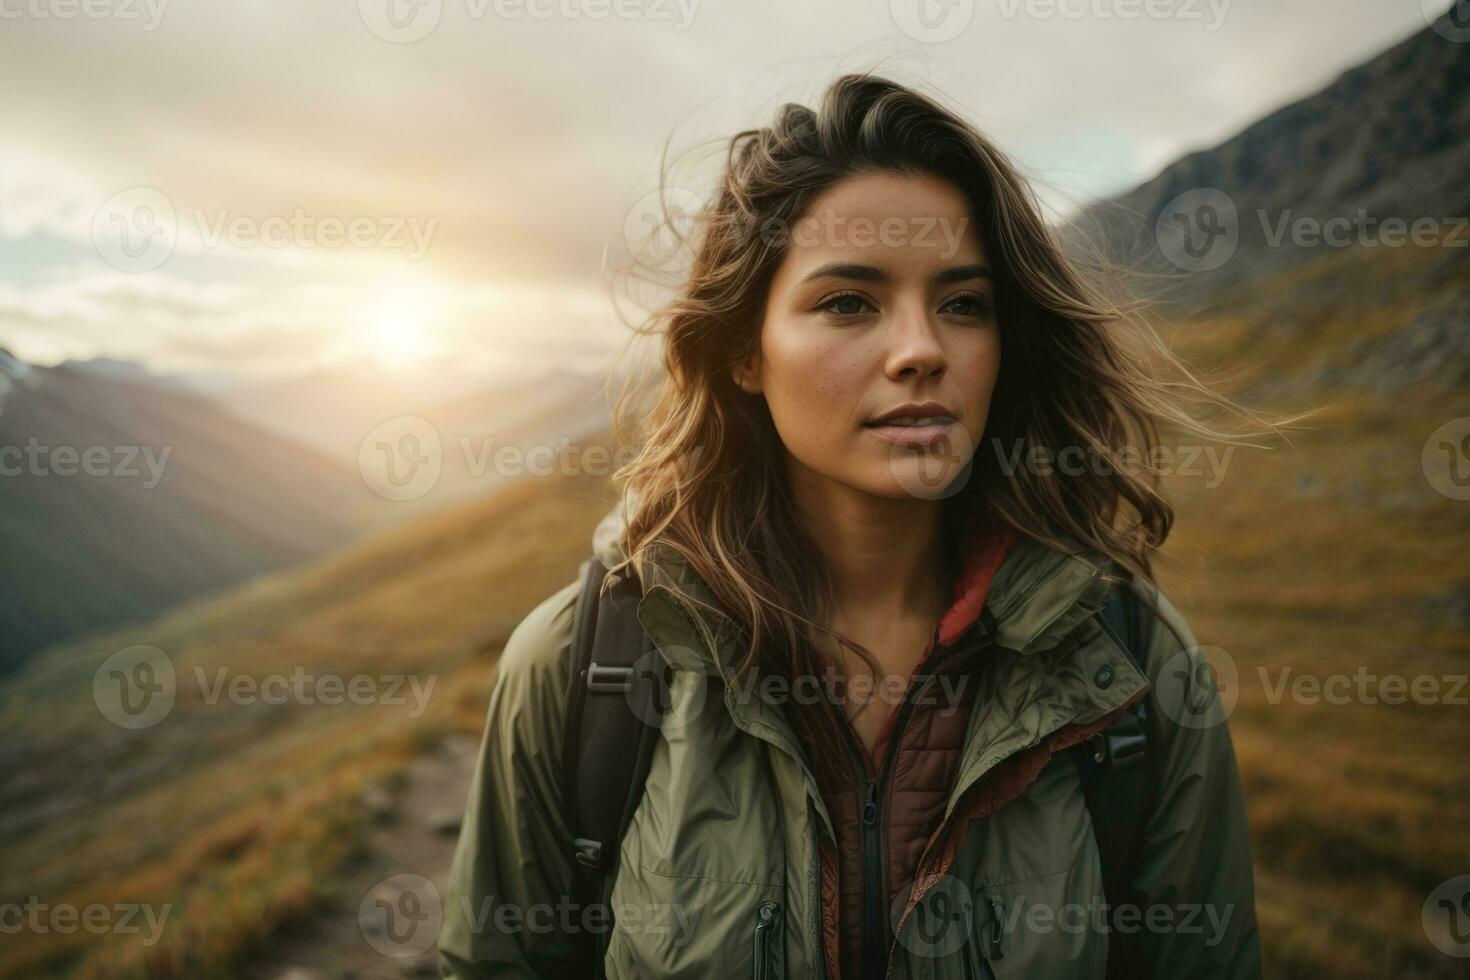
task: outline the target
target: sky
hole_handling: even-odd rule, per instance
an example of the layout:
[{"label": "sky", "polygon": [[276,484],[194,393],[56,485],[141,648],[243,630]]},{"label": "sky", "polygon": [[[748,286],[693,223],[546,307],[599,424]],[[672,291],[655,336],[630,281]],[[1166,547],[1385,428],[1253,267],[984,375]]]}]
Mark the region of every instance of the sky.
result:
[{"label": "sky", "polygon": [[1420,29],[1449,4],[1437,0],[530,0],[0,0],[0,345],[34,364],[98,356],[136,361],[157,372],[259,380],[368,363],[389,369],[440,362],[501,377],[552,367],[596,368],[620,349],[641,312],[613,276],[655,203],[662,157],[674,203],[707,193],[730,134],[769,122],[783,102],[813,103],[838,74],[869,69],[927,91],[977,125],[1021,165],[1053,219],[1147,179],[1180,154],[1211,146]]}]

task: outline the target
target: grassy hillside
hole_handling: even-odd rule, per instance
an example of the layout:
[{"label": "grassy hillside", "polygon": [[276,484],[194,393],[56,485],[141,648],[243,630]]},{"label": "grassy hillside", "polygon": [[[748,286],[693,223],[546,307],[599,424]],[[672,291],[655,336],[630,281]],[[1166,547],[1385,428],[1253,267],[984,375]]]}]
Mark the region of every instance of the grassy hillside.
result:
[{"label": "grassy hillside", "polygon": [[1453,252],[1404,250],[1337,253],[1218,302],[1213,315],[1178,329],[1174,345],[1198,360],[1237,370],[1243,398],[1285,411],[1321,410],[1286,448],[1235,453],[1222,484],[1210,489],[1200,477],[1172,481],[1181,513],[1164,582],[1203,643],[1224,649],[1238,669],[1239,701],[1230,720],[1248,794],[1268,976],[1461,977],[1464,964],[1437,951],[1426,940],[1420,909],[1438,883],[1470,869],[1470,761],[1465,752],[1470,687],[1459,687],[1457,703],[1366,703],[1392,688],[1354,680],[1344,704],[1290,693],[1298,677],[1434,677],[1444,701],[1470,671],[1470,508],[1435,491],[1420,462],[1425,443],[1443,422],[1470,415],[1470,389],[1453,343],[1465,344],[1470,321],[1461,311],[1446,338],[1415,339],[1447,311],[1465,310],[1470,264]]},{"label": "grassy hillside", "polygon": [[[0,976],[228,978],[272,937],[337,899],[333,879],[357,857],[368,817],[364,796],[387,784],[413,755],[455,726],[478,733],[498,651],[516,622],[538,601],[570,580],[597,520],[612,504],[599,480],[555,477],[527,480],[490,500],[419,521],[410,528],[305,570],[266,578],[220,599],[181,608],[159,621],[51,649],[0,688],[0,901],[23,903],[33,894],[50,904],[142,902],[171,908],[160,943],[148,947],[135,935],[22,931],[5,937]],[[290,674],[298,664],[316,675],[406,675],[427,693],[427,711],[404,690],[405,704],[241,704],[207,697],[219,669],[252,678]],[[178,680],[174,709],[155,726],[133,732],[107,722],[91,697],[94,673],[110,654],[137,644],[156,646],[170,657]],[[194,668],[205,669],[206,685],[196,684]]]}]

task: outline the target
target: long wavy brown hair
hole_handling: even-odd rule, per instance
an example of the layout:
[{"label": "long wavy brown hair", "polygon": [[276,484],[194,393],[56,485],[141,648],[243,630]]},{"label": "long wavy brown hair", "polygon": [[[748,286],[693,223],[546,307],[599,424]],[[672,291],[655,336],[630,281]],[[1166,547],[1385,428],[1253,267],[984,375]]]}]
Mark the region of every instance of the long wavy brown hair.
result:
[{"label": "long wavy brown hair", "polygon": [[[821,676],[832,668],[818,641],[827,636],[872,660],[865,650],[824,626],[832,594],[817,549],[797,519],[789,493],[784,451],[763,397],[745,393],[732,381],[731,370],[758,346],[767,289],[784,253],[781,238],[766,230],[793,227],[822,192],[844,178],[874,172],[938,176],[964,192],[995,277],[996,312],[1004,354],[981,446],[1072,447],[1106,455],[1127,447],[1149,454],[1166,428],[1204,440],[1239,441],[1277,426],[1216,392],[1169,352],[1142,306],[1087,283],[1044,220],[1030,188],[999,149],[969,124],[923,93],[871,74],[848,74],[832,83],[816,109],[786,103],[770,126],[742,131],[730,139],[718,190],[679,236],[691,257],[675,296],[637,329],[663,337],[662,364],[654,389],[626,388],[617,405],[618,436],[637,454],[612,477],[628,501],[623,562],[640,571],[655,541],[671,547],[694,569],[750,639],[738,675],[754,667],[788,676]],[[1154,471],[1144,467],[1084,467],[1080,474],[1001,465],[1004,453],[977,450],[965,487],[944,500],[951,567],[978,529],[1005,526],[1062,552],[1101,555],[1138,576],[1152,577],[1152,555],[1168,536],[1174,517]],[[1232,433],[1218,426],[1225,415],[1246,423]]]}]

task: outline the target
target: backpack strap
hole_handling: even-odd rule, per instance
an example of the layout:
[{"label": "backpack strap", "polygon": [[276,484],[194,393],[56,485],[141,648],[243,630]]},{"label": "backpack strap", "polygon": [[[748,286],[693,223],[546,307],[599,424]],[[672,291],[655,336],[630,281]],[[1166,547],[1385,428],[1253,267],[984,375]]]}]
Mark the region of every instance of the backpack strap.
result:
[{"label": "backpack strap", "polygon": [[[1156,765],[1149,752],[1154,723],[1151,692],[1132,706],[1107,729],[1090,737],[1073,750],[1101,861],[1105,895],[1114,928],[1109,935],[1109,979],[1141,976],[1135,934],[1117,928],[1116,916],[1120,907],[1143,901],[1131,886],[1140,860],[1145,827],[1155,799]],[[1151,618],[1127,583],[1112,587],[1099,617],[1104,628],[1147,678]]]},{"label": "backpack strap", "polygon": [[584,975],[603,978],[603,962],[614,919],[609,900],[622,837],[643,794],[653,750],[659,736],[665,683],[660,683],[662,665],[652,647],[635,613],[642,594],[636,576],[617,575],[603,588],[608,570],[595,556],[581,566],[582,589],[575,611],[563,749],[564,798],[573,838],[569,843],[575,862],[573,905],[583,909],[596,903],[598,915],[581,918],[588,927],[567,938],[585,967]]}]

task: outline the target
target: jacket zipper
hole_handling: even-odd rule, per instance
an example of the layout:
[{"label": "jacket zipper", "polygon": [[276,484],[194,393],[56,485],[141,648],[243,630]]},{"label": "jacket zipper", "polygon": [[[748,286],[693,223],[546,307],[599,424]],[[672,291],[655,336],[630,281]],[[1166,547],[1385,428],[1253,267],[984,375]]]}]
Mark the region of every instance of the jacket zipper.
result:
[{"label": "jacket zipper", "polygon": [[881,857],[881,845],[878,833],[880,811],[879,802],[879,780],[868,775],[867,764],[850,721],[845,721],[843,726],[855,767],[865,782],[860,820],[863,867],[862,899],[864,924],[863,963],[860,974],[865,978],[871,978],[874,972],[869,966],[869,943],[882,935],[881,904],[878,900]]},{"label": "jacket zipper", "polygon": [[[849,721],[844,727],[856,766],[864,782],[864,799],[861,817],[863,861],[864,950],[863,976],[869,980],[882,980],[887,971],[888,947],[885,941],[887,933],[885,922],[886,889],[883,884],[885,857],[882,845],[882,797],[895,753],[887,750],[876,778],[869,776],[860,745]],[[928,656],[935,656],[935,666],[925,673],[917,674],[906,693],[888,740],[889,747],[899,744],[906,719],[917,695],[922,694],[940,664],[958,653],[954,649],[946,650],[940,645],[937,626]],[[870,943],[878,945],[884,952],[882,962],[868,952]]]},{"label": "jacket zipper", "polygon": [[753,965],[752,974],[753,980],[766,980],[774,975],[770,968],[770,954],[771,941],[780,907],[779,903],[772,901],[764,901],[758,906],[753,941]]},{"label": "jacket zipper", "polygon": [[1004,957],[1003,938],[1003,929],[1004,923],[1002,906],[995,896],[987,896],[987,901],[991,914],[992,922],[987,961],[999,961]]},{"label": "jacket zipper", "polygon": [[[921,676],[921,686],[926,685],[929,679],[938,673],[940,665],[954,659],[989,647],[992,639],[989,631],[982,622],[979,628],[979,636],[975,642],[962,648],[957,645],[936,660],[935,667],[927,674]],[[896,721],[894,730],[890,737],[890,744],[894,744],[894,740],[899,737],[905,717],[903,709],[907,708],[909,702],[906,700]],[[996,951],[995,959],[1000,959],[999,946],[999,934],[992,938]],[[893,950],[897,945],[897,936],[885,955],[885,961],[891,956]],[[884,769],[886,772],[886,764],[891,758],[891,754],[885,753],[885,764]],[[886,971],[878,973],[878,980],[882,980]],[[938,631],[936,627],[935,643],[938,644]],[[856,739],[854,735],[851,740],[855,745]],[[901,927],[903,923],[902,919],[897,925]],[[922,865],[923,854],[919,859]],[[969,964],[967,959],[966,964],[968,970]],[[988,963],[984,967],[989,970]],[[865,893],[865,901],[868,899]],[[877,933],[881,936],[885,933]]]},{"label": "jacket zipper", "polygon": [[[870,778],[867,782],[862,815],[863,871],[864,936],[877,938],[882,936],[881,902],[877,898],[882,892],[881,874],[882,850],[878,829],[880,810],[879,803],[878,780]],[[875,972],[865,965],[864,973],[871,976]],[[865,945],[865,963],[868,958]]]}]

